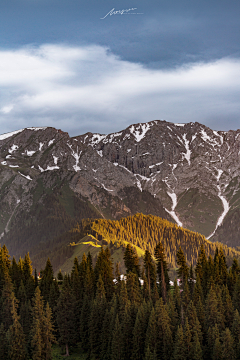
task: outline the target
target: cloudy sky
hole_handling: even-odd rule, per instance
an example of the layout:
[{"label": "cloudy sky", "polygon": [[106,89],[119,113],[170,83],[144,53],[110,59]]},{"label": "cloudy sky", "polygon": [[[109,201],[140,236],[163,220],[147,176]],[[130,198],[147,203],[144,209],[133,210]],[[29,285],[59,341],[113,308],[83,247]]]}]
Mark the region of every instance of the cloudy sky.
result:
[{"label": "cloudy sky", "polygon": [[29,126],[53,126],[68,132],[73,136],[89,131],[107,133],[120,130],[133,123],[162,119],[174,122],[184,122],[197,121],[217,130],[240,129],[240,0],[148,0],[6,0],[0,0],[0,133],[6,132]]}]

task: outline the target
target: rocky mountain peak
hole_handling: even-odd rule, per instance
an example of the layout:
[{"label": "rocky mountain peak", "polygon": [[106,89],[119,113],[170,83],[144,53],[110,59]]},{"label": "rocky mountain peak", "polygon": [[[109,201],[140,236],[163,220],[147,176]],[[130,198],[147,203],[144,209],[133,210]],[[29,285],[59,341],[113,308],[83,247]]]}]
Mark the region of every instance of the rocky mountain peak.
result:
[{"label": "rocky mountain peak", "polygon": [[178,124],[165,121],[156,120],[146,123],[134,124],[119,132],[107,134],[88,133],[71,138],[68,133],[50,127],[21,129],[8,134],[0,135],[0,179],[2,199],[7,205],[7,213],[2,224],[2,231],[14,212],[30,210],[36,196],[34,195],[40,180],[47,188],[58,189],[61,182],[66,182],[75,196],[89,202],[101,217],[116,218],[138,212],[153,213],[175,221],[179,225],[199,232],[213,239],[219,238],[225,222],[235,216],[240,207],[239,183],[240,161],[240,131],[215,131],[199,123]]}]

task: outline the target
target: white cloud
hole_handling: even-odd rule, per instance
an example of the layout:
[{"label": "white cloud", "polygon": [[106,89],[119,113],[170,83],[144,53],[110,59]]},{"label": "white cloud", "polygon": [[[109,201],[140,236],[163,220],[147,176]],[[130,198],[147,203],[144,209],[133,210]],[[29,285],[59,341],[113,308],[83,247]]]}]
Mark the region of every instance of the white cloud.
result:
[{"label": "white cloud", "polygon": [[1,132],[10,131],[27,126],[53,126],[75,134],[79,134],[88,131],[108,132],[118,130],[132,123],[161,119],[177,122],[197,121],[217,127],[217,123],[223,123],[226,118],[226,126],[240,127],[239,118],[240,104],[239,100],[240,84],[240,60],[232,59],[224,59],[211,63],[191,64],[172,70],[152,70],[135,63],[124,61],[114,55],[106,48],[98,46],[78,47],[73,47],[61,45],[44,45],[38,48],[25,48],[17,50],[0,51],[0,109],[1,113],[0,120]]},{"label": "white cloud", "polygon": [[13,105],[9,105],[2,107],[0,110],[2,113],[7,114],[10,112],[11,112],[12,108],[13,110]]}]

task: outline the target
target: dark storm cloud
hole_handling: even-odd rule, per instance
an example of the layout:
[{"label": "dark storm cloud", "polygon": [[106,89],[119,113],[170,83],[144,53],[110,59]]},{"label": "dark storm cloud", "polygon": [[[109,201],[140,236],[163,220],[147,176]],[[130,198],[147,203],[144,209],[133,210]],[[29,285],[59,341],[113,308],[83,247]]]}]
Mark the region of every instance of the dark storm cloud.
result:
[{"label": "dark storm cloud", "polygon": [[[38,44],[66,42],[72,44],[97,44],[110,47],[111,51],[128,61],[140,62],[152,67],[170,67],[189,62],[209,61],[227,56],[239,57],[240,31],[239,32],[240,1],[207,1],[161,0],[148,2],[140,0],[103,1],[99,2],[91,0],[86,1],[78,0],[34,0],[30,1],[22,0],[9,0],[1,6],[0,23],[1,46],[8,46],[32,43]],[[118,9],[126,9],[134,7],[144,15],[114,15],[101,20],[112,8]]]}]

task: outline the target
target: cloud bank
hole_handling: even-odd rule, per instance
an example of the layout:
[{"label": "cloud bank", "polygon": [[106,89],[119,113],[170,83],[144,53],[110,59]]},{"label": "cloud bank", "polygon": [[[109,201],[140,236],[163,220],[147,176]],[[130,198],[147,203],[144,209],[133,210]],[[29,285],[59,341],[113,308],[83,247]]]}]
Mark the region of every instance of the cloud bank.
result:
[{"label": "cloud bank", "polygon": [[133,123],[142,122],[158,119],[163,119],[174,122],[184,122],[197,121],[205,124],[214,129],[224,130],[240,128],[240,59],[225,58],[214,62],[184,65],[176,69],[164,70],[146,68],[142,65],[125,61],[111,53],[108,48],[100,46],[73,47],[65,45],[54,45],[49,44],[38,47],[27,47],[14,50],[0,50],[0,134],[20,128],[34,126],[52,126],[68,132],[72,135],[76,135],[89,131],[106,133],[120,130]]}]

